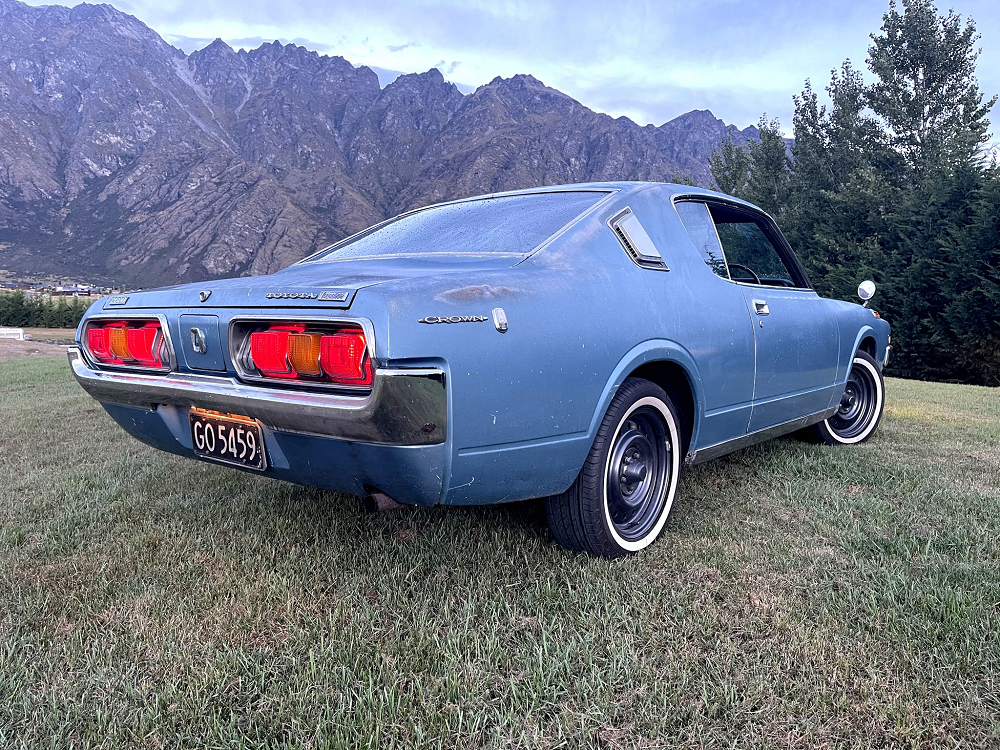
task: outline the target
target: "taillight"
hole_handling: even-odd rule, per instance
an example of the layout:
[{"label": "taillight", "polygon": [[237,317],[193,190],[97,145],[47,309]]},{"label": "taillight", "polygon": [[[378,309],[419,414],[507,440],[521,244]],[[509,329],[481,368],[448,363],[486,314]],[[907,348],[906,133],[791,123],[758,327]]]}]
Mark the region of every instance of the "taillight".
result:
[{"label": "taillight", "polygon": [[165,337],[158,320],[117,320],[115,321],[93,321],[89,323],[86,332],[86,345],[89,352],[94,359],[103,364],[133,366],[154,369],[165,369],[170,360]]},{"label": "taillight", "polygon": [[366,336],[361,328],[348,327],[327,331],[309,331],[304,324],[274,325],[264,330],[251,333],[249,345],[250,360],[261,376],[267,378],[361,386],[370,386],[373,381],[373,371],[368,353]]},{"label": "taillight", "polygon": [[370,381],[370,368],[366,370],[367,359],[365,355],[366,349],[366,340],[362,331],[343,331],[333,335],[323,336],[320,343],[320,365],[324,373],[333,379],[341,381]]},{"label": "taillight", "polygon": [[304,325],[272,326],[269,330],[252,333],[250,340],[251,357],[255,365],[263,376],[274,378],[297,378],[296,373],[289,364],[289,336],[294,332],[304,330]]}]

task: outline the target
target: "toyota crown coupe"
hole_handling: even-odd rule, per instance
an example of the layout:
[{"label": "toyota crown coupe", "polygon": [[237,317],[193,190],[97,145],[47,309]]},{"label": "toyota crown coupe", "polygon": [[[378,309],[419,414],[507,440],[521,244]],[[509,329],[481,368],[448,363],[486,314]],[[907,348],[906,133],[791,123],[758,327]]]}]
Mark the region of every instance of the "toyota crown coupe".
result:
[{"label": "toyota crown coupe", "polygon": [[800,431],[825,444],[847,446],[864,443],[878,428],[884,405],[883,371],[890,354],[890,325],[866,305],[876,289],[869,280],[858,288],[865,305],[820,297],[773,220],[754,205],[715,192],[679,185],[631,182],[570,185],[508,192],[446,202],[409,212],[364,230],[272,275],[212,281],[116,295],[96,302],[83,318],[68,357],[75,377],[125,431],[157,449],[290,481],[362,496],[377,507],[492,504],[543,498],[552,537],[569,549],[607,558],[639,552],[657,539],[668,521],[681,469],[777,436]]}]

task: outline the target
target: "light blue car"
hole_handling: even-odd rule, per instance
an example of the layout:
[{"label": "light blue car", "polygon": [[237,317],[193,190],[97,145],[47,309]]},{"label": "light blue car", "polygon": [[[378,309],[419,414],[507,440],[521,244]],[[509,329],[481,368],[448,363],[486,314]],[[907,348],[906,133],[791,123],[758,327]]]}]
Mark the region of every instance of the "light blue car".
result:
[{"label": "light blue car", "polygon": [[[364,497],[375,506],[500,503],[543,497],[553,537],[569,548],[607,557],[638,552],[658,538],[669,516],[682,465],[705,461],[762,440],[804,429],[828,444],[857,444],[873,435],[885,406],[882,370],[890,355],[890,326],[867,306],[819,297],[774,222],[756,207],[724,195],[686,186],[651,183],[597,183],[533,189],[460,200],[413,211],[365,230],[273,275],[190,284],[104,298],[82,320],[69,360],[77,380],[127,432],[155,448]],[[858,294],[867,301],[875,286],[865,281]]]}]

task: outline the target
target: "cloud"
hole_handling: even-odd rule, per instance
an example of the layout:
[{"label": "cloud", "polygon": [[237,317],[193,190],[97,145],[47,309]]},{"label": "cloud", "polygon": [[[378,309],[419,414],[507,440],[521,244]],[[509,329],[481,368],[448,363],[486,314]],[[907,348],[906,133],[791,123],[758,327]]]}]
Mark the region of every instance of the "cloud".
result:
[{"label": "cloud", "polygon": [[[620,0],[612,5],[602,0],[381,0],[376,4],[320,0],[129,0],[131,12],[186,52],[219,36],[234,46],[252,47],[276,37],[377,70],[382,80],[398,72],[421,72],[436,66],[448,77],[459,71],[465,87],[478,86],[500,76],[528,73],[590,106],[615,116],[626,114],[641,123],[659,124],[692,109],[710,109],[718,116],[741,127],[755,123],[763,111],[778,117],[790,129],[792,97],[809,77],[820,91],[834,69],[848,56],[861,68],[870,42],[868,35],[878,30],[889,1],[825,0],[804,5],[798,0],[676,0]],[[1000,90],[1000,5],[993,0],[961,0],[959,11],[977,19],[983,51],[978,70],[980,83],[988,95]]]},{"label": "cloud", "polygon": [[210,44],[215,38],[201,37],[193,37],[175,34],[163,33],[161,36],[171,45],[180,49],[189,54]]}]

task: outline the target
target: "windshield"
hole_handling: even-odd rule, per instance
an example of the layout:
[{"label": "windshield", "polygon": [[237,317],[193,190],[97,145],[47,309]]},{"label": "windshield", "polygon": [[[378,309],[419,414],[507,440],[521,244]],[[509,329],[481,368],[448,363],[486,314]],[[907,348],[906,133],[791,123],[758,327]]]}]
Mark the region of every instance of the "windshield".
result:
[{"label": "windshield", "polygon": [[580,191],[543,193],[487,198],[437,206],[406,215],[377,229],[334,245],[309,260],[328,262],[359,259],[409,257],[423,255],[482,255],[523,257],[601,199],[606,193]]}]

